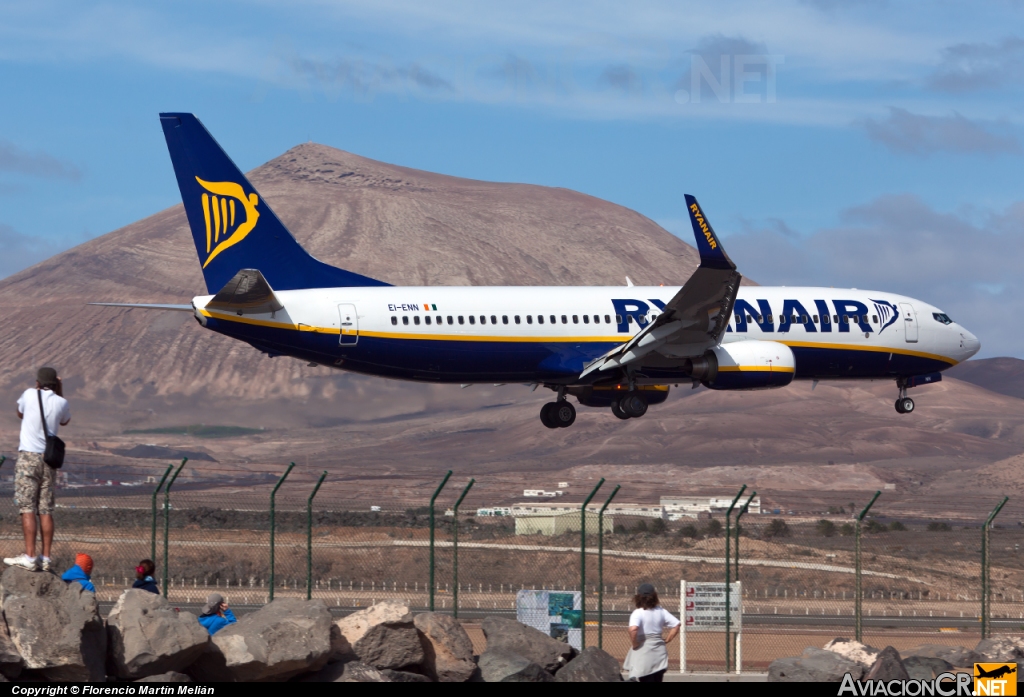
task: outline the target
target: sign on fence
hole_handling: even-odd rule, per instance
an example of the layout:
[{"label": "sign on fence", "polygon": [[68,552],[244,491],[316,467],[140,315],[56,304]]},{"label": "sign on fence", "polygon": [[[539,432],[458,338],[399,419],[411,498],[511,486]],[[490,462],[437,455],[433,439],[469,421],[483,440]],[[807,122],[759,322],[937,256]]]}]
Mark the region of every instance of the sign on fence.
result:
[{"label": "sign on fence", "polygon": [[[681,609],[680,654],[681,672],[686,672],[686,632],[726,632],[726,592],[724,583],[704,582],[688,582],[683,580],[680,587]],[[741,671],[741,637],[742,619],[741,582],[730,583],[729,602],[729,631],[736,633],[736,673]]]},{"label": "sign on fence", "polygon": [[565,641],[578,650],[582,650],[581,639],[582,631],[582,597],[579,591],[566,592],[527,590],[519,590],[516,597],[517,621],[540,631],[554,638]]}]

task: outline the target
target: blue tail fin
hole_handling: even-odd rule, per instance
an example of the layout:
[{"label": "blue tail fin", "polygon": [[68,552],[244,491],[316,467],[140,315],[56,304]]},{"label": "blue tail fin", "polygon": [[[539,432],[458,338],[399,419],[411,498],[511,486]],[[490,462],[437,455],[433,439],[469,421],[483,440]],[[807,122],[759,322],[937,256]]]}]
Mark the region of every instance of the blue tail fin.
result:
[{"label": "blue tail fin", "polygon": [[188,113],[160,113],[160,119],[209,293],[217,293],[242,269],[258,269],[274,290],[361,286],[385,286],[389,284],[331,266],[314,258],[301,247],[250,183],[195,116]]}]

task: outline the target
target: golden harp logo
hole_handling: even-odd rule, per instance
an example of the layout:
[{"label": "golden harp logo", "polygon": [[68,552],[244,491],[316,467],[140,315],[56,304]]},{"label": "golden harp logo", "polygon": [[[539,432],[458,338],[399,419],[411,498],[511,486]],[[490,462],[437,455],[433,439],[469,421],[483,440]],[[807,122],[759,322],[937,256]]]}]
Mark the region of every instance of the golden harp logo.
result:
[{"label": "golden harp logo", "polygon": [[[260,213],[256,210],[258,198],[254,192],[246,196],[242,187],[234,182],[208,182],[196,177],[197,182],[209,193],[202,193],[202,204],[205,222],[207,258],[203,264],[203,269],[222,251],[242,241],[255,226]],[[236,219],[236,201],[242,210]]]}]

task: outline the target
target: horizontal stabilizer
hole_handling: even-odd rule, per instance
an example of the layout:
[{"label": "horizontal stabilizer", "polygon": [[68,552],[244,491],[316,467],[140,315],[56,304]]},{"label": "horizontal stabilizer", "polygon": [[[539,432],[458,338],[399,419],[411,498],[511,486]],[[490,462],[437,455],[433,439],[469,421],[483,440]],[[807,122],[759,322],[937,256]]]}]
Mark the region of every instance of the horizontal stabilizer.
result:
[{"label": "horizontal stabilizer", "polygon": [[255,269],[244,269],[237,272],[234,276],[205,306],[207,310],[233,313],[238,315],[275,313],[284,307],[260,271]]},{"label": "horizontal stabilizer", "polygon": [[195,308],[190,304],[149,304],[117,303],[92,302],[87,305],[115,307],[134,308],[140,309],[159,310],[172,311],[193,312]]}]

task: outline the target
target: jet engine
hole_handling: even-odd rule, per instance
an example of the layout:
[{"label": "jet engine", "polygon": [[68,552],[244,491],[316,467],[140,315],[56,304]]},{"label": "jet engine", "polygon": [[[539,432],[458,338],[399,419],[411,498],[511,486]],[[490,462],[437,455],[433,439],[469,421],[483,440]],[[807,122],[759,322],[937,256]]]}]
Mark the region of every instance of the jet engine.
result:
[{"label": "jet engine", "polygon": [[710,389],[725,390],[747,390],[776,388],[788,385],[795,377],[795,358],[791,348],[779,342],[750,340],[719,345],[707,351],[702,357],[687,360],[686,366],[692,377]]}]

